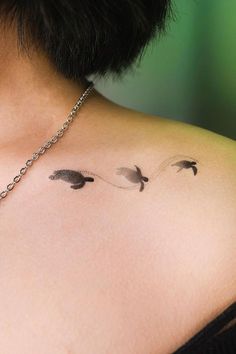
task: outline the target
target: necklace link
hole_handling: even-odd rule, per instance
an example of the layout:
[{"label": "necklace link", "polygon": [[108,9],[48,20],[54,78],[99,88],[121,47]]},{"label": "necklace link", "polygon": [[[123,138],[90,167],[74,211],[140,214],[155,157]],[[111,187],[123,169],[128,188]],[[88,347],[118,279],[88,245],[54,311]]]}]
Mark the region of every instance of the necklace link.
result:
[{"label": "necklace link", "polygon": [[25,175],[29,167],[31,167],[36,160],[42,155],[53,145],[63,136],[65,131],[69,128],[70,125],[73,121],[79,109],[85,101],[86,99],[92,91],[94,87],[94,84],[91,80],[87,88],[78,100],[73,107],[66,120],[56,134],[54,135],[35,152],[33,153],[31,159],[26,160],[25,166],[20,169],[20,174],[14,177],[12,182],[7,185],[6,190],[2,191],[0,194],[0,201],[6,197],[10,191],[12,191],[17,183],[21,180],[22,176]]}]

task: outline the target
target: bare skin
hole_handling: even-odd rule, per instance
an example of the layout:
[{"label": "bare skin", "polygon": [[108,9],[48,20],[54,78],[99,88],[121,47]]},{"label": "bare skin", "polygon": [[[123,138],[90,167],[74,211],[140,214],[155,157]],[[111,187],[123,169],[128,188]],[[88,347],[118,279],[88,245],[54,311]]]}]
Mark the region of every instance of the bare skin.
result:
[{"label": "bare skin", "polygon": [[[30,354],[35,351],[39,354],[108,354],[167,354],[175,350],[232,302],[236,300],[236,220],[235,216],[236,204],[236,145],[234,141],[196,127],[123,108],[95,92],[89,99],[64,137],[39,159],[12,193],[0,205],[0,285],[0,352],[7,354]],[[52,69],[43,58],[35,67],[33,81],[30,63],[24,58],[24,71],[19,60],[9,55],[7,71],[2,57],[0,86],[1,104],[0,119],[2,123],[0,145],[1,190],[8,184],[36,148],[58,129],[83,89],[52,73]],[[88,170],[114,183],[133,186],[132,182],[115,171],[122,167],[133,169],[139,167],[144,177],[151,177],[140,194],[138,183],[135,189],[119,189],[94,176],[94,181],[86,183],[82,188],[72,189],[66,181],[49,179],[56,169]],[[182,158],[173,159],[160,173],[155,173],[165,161],[176,155],[192,157],[198,161],[196,176],[189,163],[180,171]],[[47,73],[42,81],[42,70]],[[18,74],[17,82],[12,79]]]}]

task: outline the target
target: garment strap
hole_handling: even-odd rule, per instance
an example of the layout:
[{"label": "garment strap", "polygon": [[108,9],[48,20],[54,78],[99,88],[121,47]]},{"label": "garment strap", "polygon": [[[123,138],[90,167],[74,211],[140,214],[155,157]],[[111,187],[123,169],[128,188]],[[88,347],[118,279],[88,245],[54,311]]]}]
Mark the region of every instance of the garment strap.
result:
[{"label": "garment strap", "polygon": [[194,353],[195,350],[202,344],[206,341],[207,341],[215,335],[227,324],[231,321],[236,318],[236,302],[234,302],[229,306],[222,312],[218,315],[192,337],[182,346],[176,351],[171,354],[189,354]]}]

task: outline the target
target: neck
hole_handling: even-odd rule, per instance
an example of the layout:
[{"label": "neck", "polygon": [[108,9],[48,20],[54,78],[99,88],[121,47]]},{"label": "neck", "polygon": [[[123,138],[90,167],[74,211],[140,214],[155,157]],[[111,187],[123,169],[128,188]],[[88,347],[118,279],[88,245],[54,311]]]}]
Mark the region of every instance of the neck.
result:
[{"label": "neck", "polygon": [[[4,34],[0,39],[0,121],[1,125],[0,134],[0,152],[8,151],[11,147],[15,149],[21,147],[26,144],[39,143],[40,145],[60,128],[73,106],[81,95],[85,90],[88,84],[86,81],[80,83],[67,79],[61,74],[57,72],[54,67],[45,54],[32,51],[29,56],[20,54],[17,49],[16,36],[11,32]],[[86,112],[87,106],[84,109]]]}]

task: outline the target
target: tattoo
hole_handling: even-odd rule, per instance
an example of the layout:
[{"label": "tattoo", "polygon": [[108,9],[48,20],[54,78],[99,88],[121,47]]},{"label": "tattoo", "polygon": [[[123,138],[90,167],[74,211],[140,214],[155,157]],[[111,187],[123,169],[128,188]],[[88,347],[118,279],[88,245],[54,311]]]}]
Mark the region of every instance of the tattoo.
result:
[{"label": "tattoo", "polygon": [[139,167],[135,165],[134,166],[136,167],[136,171],[129,168],[121,167],[117,169],[117,174],[122,175],[127,178],[130,182],[140,184],[140,188],[139,190],[140,192],[143,191],[144,187],[144,182],[148,182],[149,181],[148,177],[143,176]]},{"label": "tattoo", "polygon": [[192,168],[194,175],[196,175],[198,170],[197,171],[197,167],[195,165],[198,163],[195,161],[182,160],[180,161],[175,163],[170,166],[177,166],[180,168],[176,171],[178,172],[182,170],[184,168],[189,169],[187,168]]},{"label": "tattoo", "polygon": [[86,177],[82,175],[83,174],[78,171],[70,170],[62,169],[64,170],[58,170],[54,171],[54,175],[50,175],[49,178],[52,180],[56,180],[60,179],[66,182],[72,183],[71,188],[75,189],[79,189],[83,187],[84,186],[86,182],[93,182],[94,180],[94,178],[90,177]]},{"label": "tattoo", "polygon": [[[85,186],[86,182],[94,182],[94,176],[113,186],[117,188],[126,189],[135,189],[139,188],[140,192],[144,191],[145,183],[152,181],[164,171],[167,167],[172,166],[176,166],[180,168],[176,171],[179,172],[184,169],[192,169],[194,176],[197,174],[198,170],[196,166],[198,161],[192,158],[181,155],[176,155],[166,160],[162,163],[159,166],[152,174],[151,176],[147,177],[142,174],[140,167],[134,165],[135,168],[121,167],[117,168],[116,174],[125,177],[125,179],[133,184],[130,186],[124,186],[113,183],[105,179],[99,175],[87,170],[76,170],[78,171],[67,169],[55,170],[53,174],[49,176],[49,179],[54,180],[62,180],[71,184],[71,189],[80,189]],[[177,159],[182,157],[182,159],[180,160]],[[91,175],[89,176],[83,176],[85,175]],[[173,161],[177,161],[173,163]]]}]

